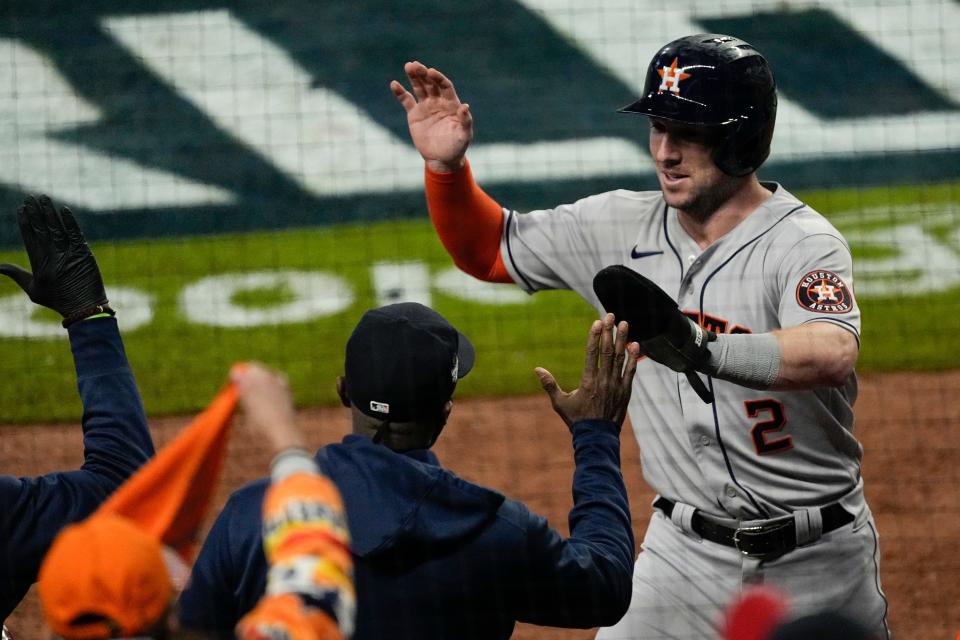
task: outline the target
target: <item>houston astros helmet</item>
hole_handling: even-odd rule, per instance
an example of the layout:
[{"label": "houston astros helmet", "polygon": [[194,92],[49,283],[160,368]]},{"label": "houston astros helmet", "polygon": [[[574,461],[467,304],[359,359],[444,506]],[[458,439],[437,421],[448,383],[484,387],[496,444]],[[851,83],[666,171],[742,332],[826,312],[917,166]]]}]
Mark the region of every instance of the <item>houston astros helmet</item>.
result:
[{"label": "houston astros helmet", "polygon": [[768,156],[775,122],[777,99],[773,74],[765,58],[753,46],[738,38],[717,34],[697,34],[672,41],[658,51],[649,64],[642,96],[636,101],[619,110],[685,123],[717,128],[718,143],[713,152],[714,163],[726,174],[736,176],[746,175],[756,170]]}]

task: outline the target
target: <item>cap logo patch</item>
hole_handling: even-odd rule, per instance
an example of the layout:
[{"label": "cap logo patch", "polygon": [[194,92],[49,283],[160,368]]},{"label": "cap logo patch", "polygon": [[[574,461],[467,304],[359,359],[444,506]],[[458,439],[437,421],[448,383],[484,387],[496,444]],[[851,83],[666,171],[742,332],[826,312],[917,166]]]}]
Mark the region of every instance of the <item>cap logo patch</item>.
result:
[{"label": "cap logo patch", "polygon": [[690,74],[684,72],[684,68],[678,68],[678,58],[674,58],[670,66],[664,66],[657,71],[662,80],[657,94],[669,91],[675,94],[679,94],[680,88],[680,82],[690,77]]},{"label": "cap logo patch", "polygon": [[370,410],[378,413],[389,414],[390,412],[390,404],[376,401],[370,401]]},{"label": "cap logo patch", "polygon": [[452,380],[455,384],[458,380],[459,361],[459,357],[455,355],[454,358],[453,365],[451,373],[452,373]]},{"label": "cap logo patch", "polygon": [[811,311],[826,313],[845,313],[851,311],[852,296],[848,288],[841,278],[832,271],[822,270],[815,270],[804,275],[799,282],[796,295],[798,304]]}]

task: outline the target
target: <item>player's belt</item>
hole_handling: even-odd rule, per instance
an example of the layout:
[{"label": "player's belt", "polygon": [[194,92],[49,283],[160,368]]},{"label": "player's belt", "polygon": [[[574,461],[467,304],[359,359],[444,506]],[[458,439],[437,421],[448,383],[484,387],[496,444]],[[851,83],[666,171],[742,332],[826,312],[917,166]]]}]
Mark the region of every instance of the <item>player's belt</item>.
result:
[{"label": "player's belt", "polygon": [[[735,548],[748,557],[769,558],[781,556],[797,548],[796,521],[789,516],[757,525],[730,527],[713,521],[698,510],[693,511],[690,527],[702,538],[716,543]],[[822,520],[822,533],[833,531],[853,521],[855,517],[837,502],[819,509]],[[653,506],[670,518],[677,503],[661,496],[654,501]]]}]

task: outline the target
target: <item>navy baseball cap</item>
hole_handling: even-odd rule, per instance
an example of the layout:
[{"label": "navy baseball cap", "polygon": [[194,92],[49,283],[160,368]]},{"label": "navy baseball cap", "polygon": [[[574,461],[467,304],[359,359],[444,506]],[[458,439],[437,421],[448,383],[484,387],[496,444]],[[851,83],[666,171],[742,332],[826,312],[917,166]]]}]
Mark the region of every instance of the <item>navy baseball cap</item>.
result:
[{"label": "navy baseball cap", "polygon": [[368,310],[361,318],[347,342],[345,358],[345,386],[352,405],[368,416],[392,422],[402,422],[435,417],[438,411],[451,397],[458,381],[472,369],[475,359],[475,351],[471,342],[436,311],[418,303],[404,302]]}]

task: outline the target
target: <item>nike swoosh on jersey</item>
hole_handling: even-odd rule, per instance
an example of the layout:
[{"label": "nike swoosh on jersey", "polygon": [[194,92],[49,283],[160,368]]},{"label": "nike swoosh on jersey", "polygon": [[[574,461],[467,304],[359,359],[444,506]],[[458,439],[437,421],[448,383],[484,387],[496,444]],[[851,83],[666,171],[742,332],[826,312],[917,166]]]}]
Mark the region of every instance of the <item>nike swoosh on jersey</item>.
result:
[{"label": "nike swoosh on jersey", "polygon": [[658,251],[638,251],[636,244],[632,249],[630,254],[632,259],[637,259],[656,255],[660,255],[664,253],[662,250]]}]

